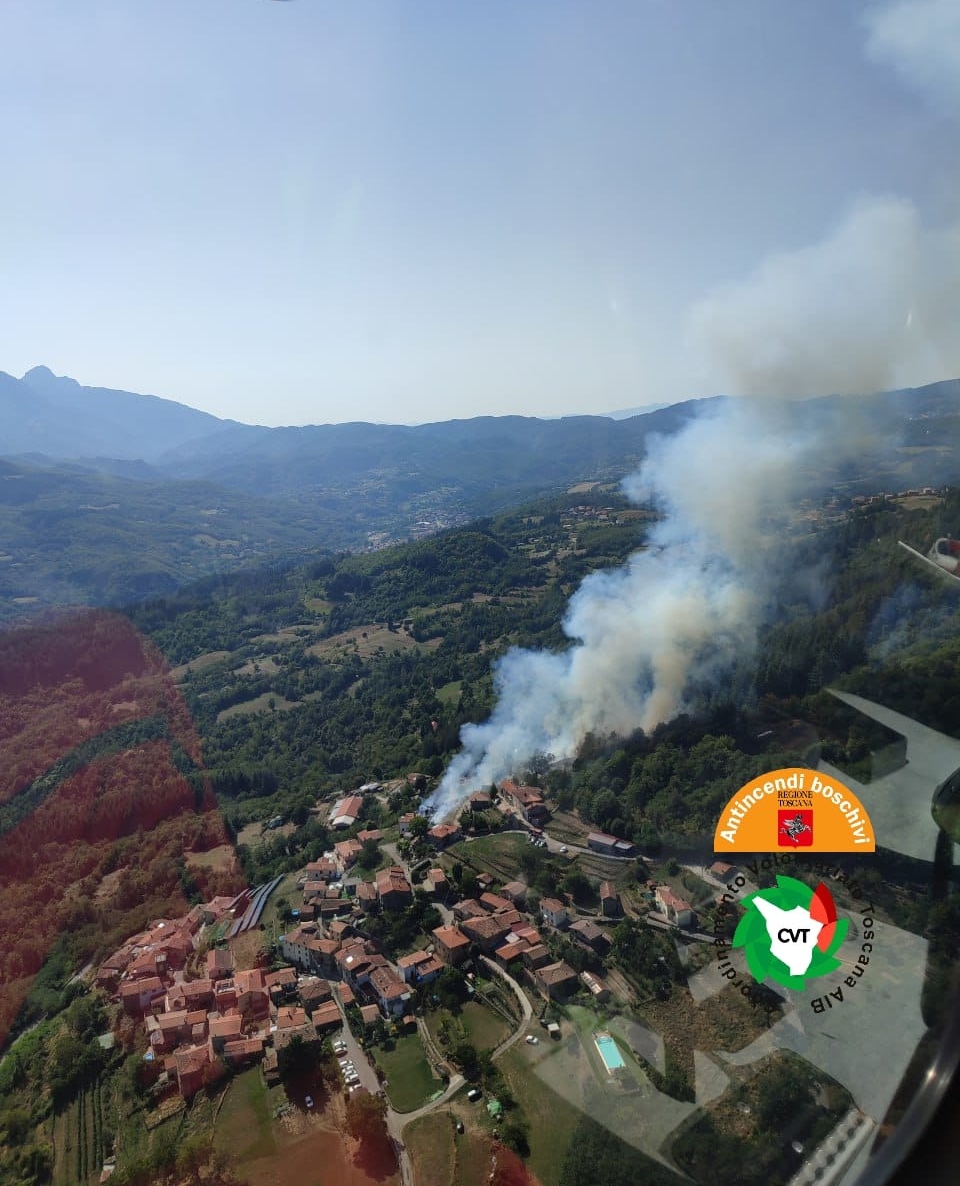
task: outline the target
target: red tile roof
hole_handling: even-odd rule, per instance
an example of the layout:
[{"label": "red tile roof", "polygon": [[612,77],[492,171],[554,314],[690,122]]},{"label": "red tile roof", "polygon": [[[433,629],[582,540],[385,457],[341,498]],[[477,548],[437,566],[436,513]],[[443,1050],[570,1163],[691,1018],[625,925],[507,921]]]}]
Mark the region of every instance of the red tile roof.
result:
[{"label": "red tile roof", "polygon": [[457,927],[451,926],[444,926],[433,930],[432,934],[446,949],[451,950],[469,946],[470,940]]}]

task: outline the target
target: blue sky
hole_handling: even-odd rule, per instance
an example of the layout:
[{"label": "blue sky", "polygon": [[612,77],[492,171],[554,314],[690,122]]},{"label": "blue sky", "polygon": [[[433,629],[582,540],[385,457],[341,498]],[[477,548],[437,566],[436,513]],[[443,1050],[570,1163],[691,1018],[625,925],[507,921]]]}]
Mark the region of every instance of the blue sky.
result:
[{"label": "blue sky", "polygon": [[[0,78],[0,368],[16,375],[41,362],[84,383],[152,392],[231,418],[267,424],[375,420],[407,423],[488,414],[554,415],[615,409],[727,391],[804,393],[960,375],[956,336],[960,26],[953,0],[779,4],[763,0],[486,0],[481,4],[234,0],[5,0],[0,12],[4,65]],[[906,334],[877,367],[877,343],[890,340],[892,325]],[[824,337],[845,366],[822,363]]]}]

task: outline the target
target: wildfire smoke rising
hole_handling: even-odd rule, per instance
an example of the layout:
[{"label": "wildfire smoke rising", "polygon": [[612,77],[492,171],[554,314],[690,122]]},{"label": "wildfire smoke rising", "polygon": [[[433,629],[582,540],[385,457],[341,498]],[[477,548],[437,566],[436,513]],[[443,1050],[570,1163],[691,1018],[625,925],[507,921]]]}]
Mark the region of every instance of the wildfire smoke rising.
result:
[{"label": "wildfire smoke rising", "polygon": [[648,535],[647,545],[619,569],[590,574],[572,597],[562,626],[573,645],[561,653],[513,649],[498,662],[494,674],[497,704],[487,723],[466,725],[461,732],[463,747],[424,809],[440,817],[452,811],[471,791],[504,778],[540,750],[564,759],[574,756],[588,733],[625,734],[639,727],[649,731],[681,710],[692,674],[701,682],[716,676],[735,658],[741,658],[752,649],[770,586],[757,550],[760,520],[781,506],[809,442],[785,439],[776,432],[776,422],[749,405],[732,402],[693,422],[674,437],[653,440],[641,471],[625,483],[625,491],[636,501],[653,501],[665,516]]},{"label": "wildfire smoke rising", "polygon": [[655,503],[665,516],[623,568],[589,575],[572,598],[562,626],[572,645],[561,653],[512,649],[498,662],[494,674],[497,703],[489,721],[461,729],[462,748],[424,810],[443,817],[472,792],[517,771],[538,751],[572,758],[589,731],[604,735],[651,729],[679,713],[694,677],[699,685],[719,677],[732,660],[750,656],[775,580],[791,570],[789,551],[764,547],[763,534],[775,528],[779,512],[800,493],[805,464],[815,458],[835,463],[880,445],[853,409],[838,410],[801,438],[783,398],[803,394],[868,393],[889,382],[926,381],[960,370],[955,321],[960,302],[960,228],[927,229],[909,202],[886,198],[861,201],[815,246],[770,255],[742,282],[711,295],[691,310],[691,339],[738,397],[691,422],[673,438],[651,441],[642,470],[623,484],[629,497]]}]

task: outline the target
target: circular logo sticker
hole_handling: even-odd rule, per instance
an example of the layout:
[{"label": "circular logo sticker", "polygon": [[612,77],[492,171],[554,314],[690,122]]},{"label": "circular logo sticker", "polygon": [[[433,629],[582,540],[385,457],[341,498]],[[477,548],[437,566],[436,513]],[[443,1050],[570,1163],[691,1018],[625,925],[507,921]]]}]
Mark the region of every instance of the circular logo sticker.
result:
[{"label": "circular logo sticker", "polygon": [[749,970],[759,984],[769,979],[788,989],[803,990],[807,981],[829,974],[842,965],[834,955],[846,937],[849,924],[847,920],[838,920],[835,902],[827,886],[821,881],[814,891],[798,880],[777,874],[777,887],[753,892],[742,901],[747,910],[734,933],[733,948],[743,948]]}]

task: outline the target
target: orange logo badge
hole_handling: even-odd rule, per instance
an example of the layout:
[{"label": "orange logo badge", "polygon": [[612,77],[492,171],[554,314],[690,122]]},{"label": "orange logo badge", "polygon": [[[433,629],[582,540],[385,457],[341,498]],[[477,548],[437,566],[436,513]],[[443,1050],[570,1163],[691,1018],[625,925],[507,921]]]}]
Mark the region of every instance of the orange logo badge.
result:
[{"label": "orange logo badge", "polygon": [[816,771],[800,767],[779,769],[763,775],[742,787],[730,800],[724,809],[715,832],[714,848],[717,853],[786,851],[800,849],[810,852],[875,852],[875,836],[867,811],[853,792],[839,781],[825,779]]}]

